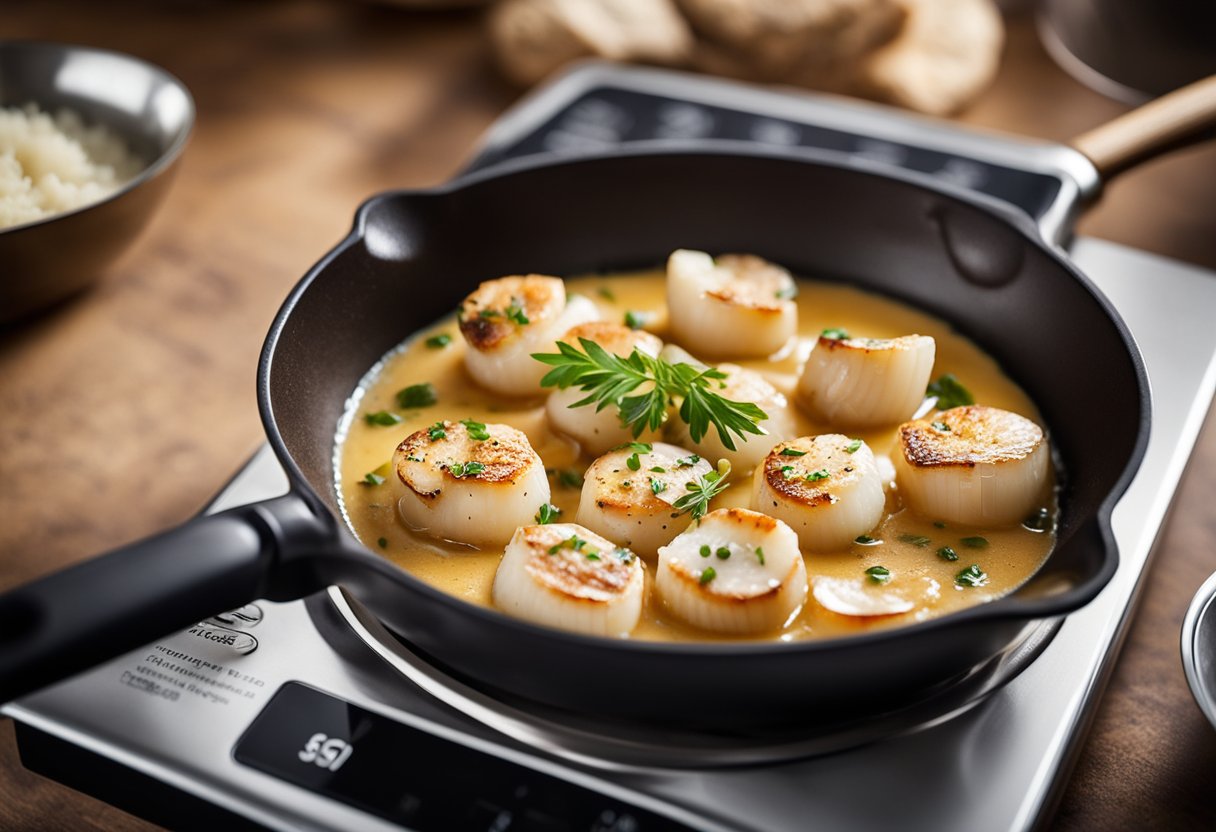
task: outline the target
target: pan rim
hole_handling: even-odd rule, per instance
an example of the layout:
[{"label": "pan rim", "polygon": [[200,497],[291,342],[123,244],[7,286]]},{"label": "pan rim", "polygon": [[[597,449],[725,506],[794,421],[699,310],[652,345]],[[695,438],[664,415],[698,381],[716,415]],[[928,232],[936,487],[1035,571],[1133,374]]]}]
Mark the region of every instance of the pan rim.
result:
[{"label": "pan rim", "polygon": [[[270,444],[298,495],[329,517],[334,513],[313,489],[288,450],[275,421],[269,379],[278,340],[298,301],[335,258],[363,240],[369,216],[377,204],[393,198],[444,199],[486,183],[523,175],[535,169],[603,164],[629,158],[718,157],[762,159],[841,169],[903,184],[954,200],[999,219],[1069,274],[1104,312],[1125,346],[1136,379],[1140,421],[1132,448],[1119,476],[1091,516],[1078,524],[1077,535],[1093,523],[1105,555],[1101,568],[1084,582],[1064,592],[1035,599],[1016,598],[1018,590],[995,600],[925,621],[846,636],[785,642],[738,640],[702,642],[619,640],[573,633],[517,619],[445,593],[385,559],[412,589],[440,602],[458,606],[462,612],[528,636],[562,640],[583,649],[620,651],[666,657],[677,655],[740,659],[861,649],[982,621],[1028,621],[1061,617],[1089,603],[1108,584],[1119,566],[1119,552],[1111,523],[1111,514],[1133,480],[1146,452],[1152,421],[1151,395],[1143,357],[1124,320],[1106,296],[1059,248],[1044,239],[1030,217],[1006,202],[926,175],[888,167],[869,160],[811,148],[770,148],[743,141],[705,140],[694,142],[639,142],[607,152],[583,154],[556,159],[543,155],[520,157],[429,188],[388,190],[369,197],[357,209],[351,231],[307,271],[289,293],[275,317],[261,351],[257,376],[259,412]],[[363,552],[381,558],[358,542],[340,519],[335,519],[340,532]]]}]

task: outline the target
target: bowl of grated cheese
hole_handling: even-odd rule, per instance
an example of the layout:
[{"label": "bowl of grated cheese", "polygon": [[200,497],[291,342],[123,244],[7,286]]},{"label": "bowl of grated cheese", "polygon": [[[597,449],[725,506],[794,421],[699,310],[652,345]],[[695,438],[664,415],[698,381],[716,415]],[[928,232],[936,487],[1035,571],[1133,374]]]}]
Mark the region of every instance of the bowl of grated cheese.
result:
[{"label": "bowl of grated cheese", "polygon": [[174,169],[193,126],[195,110],[191,96],[183,84],[163,69],[134,57],[102,49],[45,42],[0,40],[0,265],[0,323],[11,322],[75,294],[95,282],[140,234],[167,191]]}]

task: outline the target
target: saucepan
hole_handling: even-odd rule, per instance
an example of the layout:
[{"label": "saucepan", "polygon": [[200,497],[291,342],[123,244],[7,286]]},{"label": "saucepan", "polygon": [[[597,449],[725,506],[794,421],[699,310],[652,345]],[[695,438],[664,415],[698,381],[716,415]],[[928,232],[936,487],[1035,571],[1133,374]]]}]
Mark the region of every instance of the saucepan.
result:
[{"label": "saucepan", "polygon": [[[721,733],[794,723],[807,716],[890,707],[952,680],[1005,649],[1030,623],[1063,616],[1090,601],[1112,577],[1118,561],[1109,515],[1141,461],[1149,429],[1149,394],[1142,360],[1122,321],[1106,300],[1025,215],[984,195],[828,153],[705,144],[687,147],[645,148],[560,161],[520,159],[433,190],[393,192],[374,197],[359,208],[352,232],[308,272],[287,298],[266,340],[257,377],[260,409],[269,440],[292,485],[283,497],[211,515],[0,595],[0,702],[32,691],[226,609],[257,599],[286,600],[339,583],[435,664],[486,691],[611,718],[664,719]],[[513,273],[574,274],[658,264],[674,248],[756,252],[804,275],[834,276],[941,316],[989,351],[1034,399],[1051,429],[1062,475],[1057,546],[1037,575],[1010,596],[935,620],[846,638],[788,643],[665,643],[594,638],[533,625],[439,592],[361,545],[342,522],[334,473],[335,430],[348,397],[372,363],[412,333],[450,312],[477,281]],[[1216,82],[1079,141],[1099,172],[1109,172],[1216,119]]]}]

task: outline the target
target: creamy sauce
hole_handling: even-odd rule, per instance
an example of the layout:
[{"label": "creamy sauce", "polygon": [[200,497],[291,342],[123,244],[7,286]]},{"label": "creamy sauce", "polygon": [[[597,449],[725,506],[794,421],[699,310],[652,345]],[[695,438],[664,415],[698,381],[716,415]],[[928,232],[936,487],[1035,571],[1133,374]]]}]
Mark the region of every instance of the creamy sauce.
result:
[{"label": "creamy sauce", "polygon": [[[524,432],[551,472],[552,503],[562,509],[561,521],[574,522],[581,488],[564,485],[559,472],[584,471],[592,461],[572,441],[550,430],[544,412],[544,393],[532,399],[504,399],[477,387],[463,369],[464,344],[453,316],[414,336],[383,361],[352,399],[336,456],[339,487],[349,525],[363,543],[429,584],[469,602],[492,607],[491,588],[502,551],[480,551],[468,546],[433,539],[406,529],[395,508],[402,488],[392,471],[382,485],[361,485],[365,475],[385,464],[404,437],[441,419],[507,423]],[[1053,532],[1035,532],[1019,526],[996,529],[937,524],[903,509],[896,489],[889,489],[885,519],[870,534],[879,543],[854,544],[839,552],[805,554],[807,573],[863,581],[869,590],[897,594],[916,605],[906,614],[868,618],[843,616],[826,610],[811,597],[784,630],[757,637],[767,641],[833,637],[927,619],[1000,597],[1024,583],[1042,564],[1054,544]],[[798,370],[822,329],[839,326],[857,337],[890,338],[915,333],[936,338],[935,378],[951,372],[966,384],[978,403],[1012,411],[1043,424],[1038,411],[1023,391],[1002,373],[994,360],[943,322],[891,300],[842,285],[799,280],[799,336],[795,344],[768,360],[733,362],[760,371],[789,398],[800,436],[840,431],[809,419],[792,402]],[[592,299],[606,321],[622,321],[627,309],[644,315],[645,328],[667,341],[664,276],[660,270],[634,274],[567,279],[567,290]],[[656,640],[723,640],[727,638],[692,628],[667,615],[652,593],[655,562],[647,565],[647,601],[633,638]],[[426,381],[435,386],[437,405],[403,412],[396,402],[397,390]],[[751,506],[751,472],[736,471],[732,486],[710,507]],[[877,455],[895,452],[895,424],[881,429],[848,432],[865,440]],[[972,564],[978,564],[989,578],[983,587],[958,587],[954,576]],[[368,424],[363,415],[383,410],[398,413],[405,421],[389,427]],[[891,571],[892,580],[881,586],[866,579],[866,568],[880,565]],[[1055,518],[1054,481],[1046,486],[1041,502]],[[428,337],[449,334],[451,343],[438,349],[425,345]],[[943,545],[955,549],[958,561],[946,561],[936,554]],[[980,535],[988,541],[985,548],[970,547],[961,541]]]}]

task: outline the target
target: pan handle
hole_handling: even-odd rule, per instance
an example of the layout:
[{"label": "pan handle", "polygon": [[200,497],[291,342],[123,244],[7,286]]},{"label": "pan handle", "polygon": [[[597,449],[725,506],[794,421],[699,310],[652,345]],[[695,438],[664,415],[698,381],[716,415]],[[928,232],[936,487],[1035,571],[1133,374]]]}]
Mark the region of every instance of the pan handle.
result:
[{"label": "pan handle", "polygon": [[1104,181],[1140,162],[1163,152],[1202,138],[1205,131],[1216,126],[1216,76],[1210,76],[1152,101],[1107,123],[1074,138],[1069,144],[1090,159]]},{"label": "pan handle", "polygon": [[218,613],[265,597],[277,556],[285,548],[317,549],[304,541],[321,542],[330,532],[298,495],[290,495],[197,518],[177,528],[89,560],[0,595],[0,704],[20,697]]}]

